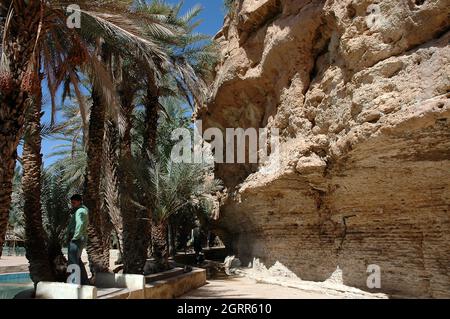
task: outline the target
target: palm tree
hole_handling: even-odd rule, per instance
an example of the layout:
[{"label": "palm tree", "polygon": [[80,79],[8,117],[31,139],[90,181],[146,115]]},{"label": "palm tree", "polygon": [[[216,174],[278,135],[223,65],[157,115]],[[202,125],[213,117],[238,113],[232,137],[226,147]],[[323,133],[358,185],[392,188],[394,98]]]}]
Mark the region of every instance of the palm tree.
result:
[{"label": "palm tree", "polygon": [[108,219],[101,207],[102,203],[101,198],[101,175],[103,154],[104,150],[103,145],[105,129],[106,109],[105,102],[101,94],[101,89],[95,82],[92,89],[92,106],[90,111],[89,130],[87,149],[87,167],[85,185],[84,201],[89,210],[88,242],[87,249],[91,268],[94,273],[101,272],[109,272],[109,240],[111,227]]},{"label": "palm tree", "polygon": [[[153,14],[143,14],[137,7],[133,7],[131,11],[135,18],[139,20],[145,27],[146,33],[139,29],[135,34],[147,40],[151,45],[151,50],[146,47],[142,48],[141,54],[135,54],[135,51],[125,50],[120,37],[102,36],[105,42],[103,47],[108,49],[103,55],[101,60],[109,66],[109,72],[123,75],[118,77],[119,83],[118,93],[122,112],[112,112],[116,116],[111,116],[112,124],[116,121],[124,125],[118,129],[122,133],[120,137],[120,160],[125,161],[130,157],[131,151],[130,133],[132,126],[131,116],[134,106],[134,97],[136,93],[137,87],[129,69],[124,69],[124,65],[131,60],[143,68],[158,74],[159,65],[169,63],[166,54],[156,42],[156,37],[173,37],[177,31],[166,23],[167,18],[163,15]],[[121,195],[121,202],[114,205],[120,205],[122,215],[119,220],[110,201],[109,206],[109,216],[118,222],[123,221],[123,248],[125,264],[124,271],[131,273],[142,273],[142,269],[146,259],[146,248],[149,237],[140,235],[145,234],[148,222],[145,212],[133,210],[129,202],[133,197],[129,190],[131,182],[126,171],[119,169],[121,187],[119,189]],[[105,121],[107,117],[101,103],[93,94],[93,102],[88,140],[88,166],[86,200],[89,208],[94,210],[91,215],[99,217],[91,221],[100,225],[92,234],[96,233],[103,237],[103,251],[108,251],[109,241],[108,230],[111,226],[107,215],[99,210],[101,206],[99,193],[97,189],[92,189],[97,183],[100,177],[94,175],[102,170],[101,163],[93,154],[103,154],[105,150],[101,148],[100,135],[104,133]],[[107,258],[100,258],[104,262],[98,269],[105,270]],[[89,249],[88,245],[88,251],[97,254],[100,250]],[[92,124],[93,115],[96,115],[96,124]],[[99,241],[94,236],[90,235],[94,243]],[[119,227],[115,227],[116,233],[120,236]],[[91,133],[92,129],[96,129],[96,133]],[[109,187],[111,192],[116,187]],[[112,166],[109,164],[110,176]],[[93,260],[94,268],[97,262]],[[96,87],[94,83],[93,93]]]},{"label": "palm tree", "polygon": [[[141,3],[140,9],[145,12],[158,12],[167,15],[171,24],[182,28],[184,32],[171,37],[161,38],[169,55],[171,63],[167,64],[162,71],[163,77],[159,79],[150,71],[147,76],[147,86],[143,100],[143,104],[145,108],[145,126],[143,136],[143,157],[149,154],[151,159],[156,160],[157,154],[156,144],[157,140],[157,131],[159,111],[163,109],[160,103],[160,98],[166,96],[182,96],[194,109],[194,104],[201,105],[205,94],[206,85],[204,81],[208,76],[215,59],[216,53],[213,47],[209,44],[203,44],[209,37],[193,31],[198,26],[198,22],[194,20],[203,9],[199,6],[195,6],[183,16],[179,15],[183,2],[171,6],[163,1],[155,0],[149,4]],[[165,221],[162,223],[152,220],[151,233],[153,252],[157,254],[156,258],[161,260],[161,256],[166,256],[167,246],[167,226]],[[154,202],[148,201],[146,205],[147,211],[151,212],[156,209]]]},{"label": "palm tree", "polygon": [[26,256],[29,261],[30,276],[35,283],[42,281],[53,281],[54,275],[48,253],[47,240],[42,220],[41,197],[41,168],[42,164],[41,145],[41,116],[42,96],[40,83],[40,79],[35,85],[36,87],[33,93],[33,99],[29,102],[32,104],[28,112],[24,146],[22,158],[23,168],[23,175],[22,182],[24,194],[24,206],[25,226],[26,240],[25,238]]},{"label": "palm tree", "polygon": [[[142,75],[142,69],[152,74],[156,77],[160,77],[164,65],[170,62],[164,51],[155,56],[152,64],[138,56],[133,56],[114,49],[113,69],[118,85],[117,90],[121,107],[120,120],[115,119],[123,126],[119,127],[120,135],[119,157],[121,165],[118,166],[119,181],[118,190],[112,184],[107,187],[110,193],[120,193],[120,203],[109,203],[109,211],[115,212],[114,206],[120,205],[121,217],[118,219],[116,213],[110,214],[114,220],[119,220],[123,221],[123,235],[124,273],[142,273],[147,256],[147,249],[150,237],[150,222],[151,210],[147,209],[137,209],[132,203],[135,199],[133,188],[133,182],[127,165],[123,165],[131,160],[133,151],[131,134],[133,127],[133,119],[132,115],[135,108],[135,101],[145,79]],[[157,10],[144,11],[141,2],[134,9],[133,13],[143,19],[146,36],[159,41],[163,39],[173,38],[180,32],[179,27],[170,22],[168,16]],[[104,171],[110,171],[106,176],[112,182],[115,180],[111,171],[115,163],[107,163],[108,168]],[[157,114],[148,121],[157,121]],[[120,230],[115,230],[119,237],[120,244]],[[156,29],[154,21],[158,21]]]},{"label": "palm tree", "polygon": [[[73,123],[69,122],[62,127],[41,125],[41,113],[42,99],[41,80],[34,85],[33,99],[29,100],[32,104],[28,113],[24,142],[22,162],[23,168],[22,184],[24,192],[24,203],[25,231],[26,237],[25,241],[26,255],[29,262],[30,276],[35,283],[42,281],[50,281],[56,279],[63,280],[65,276],[65,268],[61,269],[60,261],[65,259],[61,251],[62,243],[60,239],[61,227],[65,227],[65,223],[68,219],[67,200],[68,188],[60,179],[55,192],[55,183],[47,176],[52,176],[48,172],[42,176],[41,171],[42,164],[41,141],[43,136],[56,133],[63,128],[66,133],[73,129]],[[59,168],[55,170],[55,178],[60,175],[60,166],[56,165]],[[41,203],[44,203],[44,215],[46,223],[43,224],[42,207]],[[62,191],[65,197],[60,196]],[[61,224],[61,216],[63,221]]]},{"label": "palm tree", "polygon": [[145,14],[162,14],[167,16],[167,21],[172,27],[176,27],[184,31],[171,35],[162,35],[158,37],[169,57],[170,63],[161,66],[160,72],[161,76],[149,70],[146,77],[146,85],[142,102],[145,108],[146,123],[144,131],[143,146],[143,153],[156,154],[157,129],[159,113],[161,109],[160,97],[175,96],[183,97],[193,107],[192,97],[196,104],[201,104],[205,95],[206,86],[205,80],[210,74],[211,67],[215,62],[217,54],[213,46],[209,44],[210,37],[199,33],[195,33],[195,28],[199,25],[199,21],[194,20],[202,11],[201,6],[194,6],[184,16],[179,15],[183,2],[173,5],[168,4],[164,1],[156,0],[151,2],[139,1],[137,10]]},{"label": "palm tree", "polygon": [[121,140],[120,149],[120,180],[121,208],[121,214],[123,222],[123,251],[124,273],[138,273],[142,274],[147,255],[148,239],[148,220],[144,210],[137,209],[132,203],[135,199],[135,190],[133,187],[133,180],[127,165],[132,159],[132,139],[133,119],[132,115],[135,107],[134,101],[137,88],[133,83],[128,72],[123,72],[123,79],[121,85],[120,94],[122,110],[122,114],[124,121],[124,129]]},{"label": "palm tree", "polygon": [[[101,75],[96,77],[102,96],[107,96],[104,83],[97,79],[103,74],[101,65],[88,48],[88,44],[99,39],[114,39],[122,44],[122,49],[131,52],[138,52],[149,61],[153,55],[159,55],[158,46],[150,40],[140,36],[140,30],[131,22],[129,8],[133,1],[78,1],[84,22],[81,29],[68,28],[66,24],[67,17],[66,6],[73,2],[66,0],[53,1],[1,0],[0,5],[0,15],[2,27],[3,39],[1,46],[0,83],[0,124],[3,130],[0,140],[0,186],[0,246],[3,245],[11,199],[12,181],[17,154],[16,149],[24,129],[27,101],[32,92],[31,87],[38,75],[38,56],[42,52],[48,62],[43,67],[46,73],[51,95],[55,94],[58,83],[62,78],[61,74],[68,74],[70,81],[77,82],[76,74],[73,70],[72,63],[64,63],[64,61],[77,63],[90,62],[85,64],[85,68],[96,69],[90,74]],[[78,54],[79,59],[68,60],[68,56],[75,56],[66,51],[71,48]],[[62,54],[52,55],[48,48],[53,48]],[[54,46],[45,45],[49,37]],[[67,42],[74,44],[68,46]],[[83,116],[85,124],[87,119]]]},{"label": "palm tree", "polygon": [[188,206],[195,206],[202,205],[203,201],[207,200],[206,195],[217,190],[219,183],[214,180],[207,179],[207,171],[202,164],[173,163],[170,158],[159,156],[160,162],[154,165],[152,161],[144,162],[140,160],[140,164],[137,165],[136,176],[139,194],[145,194],[146,198],[151,198],[155,204],[154,205],[152,220],[152,240],[154,256],[162,269],[167,269],[169,253],[168,244],[168,224],[169,218]]},{"label": "palm tree", "polygon": [[2,18],[3,39],[1,47],[2,52],[0,70],[0,124],[2,131],[0,138],[0,186],[0,246],[2,248],[7,225],[9,208],[11,203],[12,183],[17,155],[16,150],[24,129],[26,106],[26,102],[30,94],[26,84],[27,80],[31,78],[36,59],[33,55],[33,48],[31,44],[36,42],[39,32],[41,4],[37,1],[33,1],[28,4],[23,1],[0,1],[0,14]]},{"label": "palm tree", "polygon": [[105,136],[104,146],[105,145],[104,163],[102,175],[102,184],[101,188],[102,192],[102,196],[104,199],[102,208],[109,217],[115,234],[116,235],[119,251],[119,256],[123,256],[123,221],[120,209],[118,168],[119,158],[118,150],[119,136],[119,131],[117,125],[112,121],[108,121]]},{"label": "palm tree", "polygon": [[[68,193],[80,193],[83,189],[85,173],[87,169],[86,139],[84,137],[89,133],[85,129],[81,119],[79,106],[72,103],[64,105],[62,109],[64,116],[61,126],[54,138],[66,142],[55,147],[56,151],[49,155],[61,157],[50,167],[57,173],[61,170],[63,180],[69,185]],[[119,249],[122,254],[123,242],[123,226],[122,217],[120,213],[117,170],[118,162],[118,154],[119,132],[117,120],[111,118],[112,114],[109,113],[104,136],[104,151],[103,158],[104,164],[101,179],[101,196],[103,200],[101,206],[102,211],[108,215],[119,243]],[[85,102],[88,115],[90,111],[91,99],[85,96]]]},{"label": "palm tree", "polygon": [[[87,164],[87,159],[85,141],[85,137],[87,133],[81,118],[79,105],[75,104],[71,99],[69,104],[64,104],[61,109],[62,115],[61,123],[58,124],[59,129],[50,136],[55,140],[61,141],[61,144],[54,146],[52,153],[48,154],[48,157],[58,157],[58,159],[54,164],[50,166],[50,171],[54,174],[58,174],[60,170],[63,175],[63,179],[69,186],[68,194],[79,193],[83,191],[84,180]],[[90,110],[90,100],[84,96],[86,112],[89,114]]]},{"label": "palm tree", "polygon": [[[180,107],[180,101],[170,98],[163,100],[166,117],[161,122],[158,129],[158,135],[156,162],[151,154],[144,158],[140,156],[134,156],[133,170],[137,191],[138,199],[135,205],[144,209],[149,200],[153,203],[152,216],[152,227],[151,231],[153,256],[156,260],[160,270],[164,270],[169,267],[168,262],[169,253],[168,244],[168,222],[172,216],[183,211],[188,211],[192,208],[196,209],[208,201],[207,195],[219,188],[219,182],[208,177],[211,172],[211,167],[204,164],[197,164],[175,163],[170,159],[170,153],[174,143],[169,137],[174,128],[184,127],[189,128],[189,122],[186,115],[186,110]],[[145,115],[141,113],[137,115],[141,124],[136,127],[141,130],[145,127],[144,123]]]},{"label": "palm tree", "polygon": [[63,168],[60,163],[55,165],[52,169],[48,169],[43,172],[42,183],[42,192],[41,197],[43,212],[43,222],[47,237],[47,243],[49,259],[51,263],[53,273],[56,280],[63,281],[66,277],[66,271],[65,264],[66,260],[62,252],[62,248],[67,241],[66,234],[67,225],[70,218],[70,211],[68,204],[71,185],[65,179]]}]

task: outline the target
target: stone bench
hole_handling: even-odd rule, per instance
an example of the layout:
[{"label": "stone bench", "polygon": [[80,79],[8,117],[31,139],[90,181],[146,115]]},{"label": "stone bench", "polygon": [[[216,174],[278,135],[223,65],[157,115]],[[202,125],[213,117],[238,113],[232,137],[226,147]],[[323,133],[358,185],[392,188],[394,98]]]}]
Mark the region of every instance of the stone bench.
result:
[{"label": "stone bench", "polygon": [[95,286],[82,285],[54,282],[39,282],[36,291],[36,298],[39,299],[169,299],[176,298],[192,290],[200,287],[206,284],[206,271],[195,267],[192,271],[185,273],[181,269],[176,269],[146,277],[142,275],[105,273],[98,273],[95,278]]},{"label": "stone bench", "polygon": [[123,299],[144,299],[145,278],[143,275],[129,274],[100,273],[99,273],[95,277],[95,286],[101,289],[113,289],[111,288],[120,289],[113,292],[109,293],[103,296],[105,297],[109,295],[114,298]]},{"label": "stone bench", "polygon": [[93,286],[72,284],[68,283],[52,282],[38,282],[36,290],[36,299],[97,299],[97,288]]}]

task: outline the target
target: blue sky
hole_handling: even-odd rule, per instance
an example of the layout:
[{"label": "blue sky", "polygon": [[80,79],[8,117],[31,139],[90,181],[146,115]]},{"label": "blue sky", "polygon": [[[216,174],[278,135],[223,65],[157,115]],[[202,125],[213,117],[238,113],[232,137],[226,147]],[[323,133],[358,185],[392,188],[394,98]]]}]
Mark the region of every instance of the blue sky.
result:
[{"label": "blue sky", "polygon": [[[223,24],[223,20],[225,11],[223,4],[223,0],[184,0],[184,8],[185,10],[197,4],[202,5],[204,9],[200,17],[203,21],[202,25],[199,26],[198,31],[204,33],[209,34],[213,36],[219,31]],[[178,1],[171,1],[167,1],[171,3],[175,3]]]},{"label": "blue sky", "polygon": [[[198,19],[202,20],[202,24],[197,29],[198,32],[204,33],[213,36],[219,31],[222,26],[225,12],[223,4],[223,0],[184,0],[184,5],[182,11],[185,12],[195,5],[199,4],[204,8]],[[61,142],[49,139],[44,139],[42,145],[42,149],[44,164],[46,166],[51,165],[57,158],[54,157],[48,158],[47,155],[53,152],[54,146],[61,144]],[[47,89],[44,87],[44,115],[42,121],[45,122],[50,122],[50,100]],[[22,147],[19,146],[18,152],[20,156],[22,152]],[[179,1],[168,0],[169,3],[176,3]]]}]

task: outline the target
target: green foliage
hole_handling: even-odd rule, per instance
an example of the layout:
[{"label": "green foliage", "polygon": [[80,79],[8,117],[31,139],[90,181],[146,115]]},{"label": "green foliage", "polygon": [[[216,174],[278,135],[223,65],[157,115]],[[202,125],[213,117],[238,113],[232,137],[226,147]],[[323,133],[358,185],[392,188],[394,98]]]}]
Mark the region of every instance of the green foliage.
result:
[{"label": "green foliage", "polygon": [[[52,168],[43,172],[42,180],[41,201],[43,213],[43,223],[49,240],[57,243],[61,243],[65,233],[65,229],[69,214],[69,209],[68,205],[69,201],[70,187],[63,171],[62,162]],[[13,189],[11,209],[9,213],[9,224],[13,231],[14,235],[21,239],[25,239],[24,228],[24,215],[23,208],[24,202],[21,181],[21,172],[17,168],[13,182]]]},{"label": "green foliage", "polygon": [[[42,177],[41,201],[43,213],[43,222],[50,244],[63,244],[63,240],[66,226],[70,213],[68,205],[69,201],[70,187],[65,175],[63,168],[63,162],[59,162],[51,169],[44,171]],[[9,224],[13,231],[14,235],[21,239],[25,239],[24,226],[24,215],[23,208],[24,202],[21,181],[21,171],[17,167],[14,177],[11,209],[9,215]]]},{"label": "green foliage", "polygon": [[44,171],[42,181],[42,189],[41,198],[43,213],[43,223],[49,240],[52,245],[59,245],[63,246],[65,243],[66,228],[70,217],[69,199],[71,194],[70,189],[71,187],[65,176],[63,167],[60,163],[49,170]]},{"label": "green foliage", "polygon": [[74,104],[67,104],[62,107],[63,116],[62,125],[60,125],[60,130],[52,136],[56,140],[61,141],[61,144],[55,146],[53,152],[47,156],[49,157],[56,156],[60,158],[51,166],[48,174],[53,174],[58,175],[62,174],[63,180],[69,187],[68,191],[71,193],[80,193],[84,184],[84,177],[87,166],[87,155],[85,149],[83,135],[84,137],[83,125],[78,106]]},{"label": "green foliage", "polygon": [[11,226],[23,226],[24,221],[23,220],[23,204],[24,206],[23,192],[21,182],[22,172],[21,174],[20,168],[16,168],[13,180],[13,191],[12,195],[11,208],[9,214],[9,219],[8,221]]},{"label": "green foliage", "polygon": [[175,96],[185,99],[188,104],[194,109],[194,104],[200,105],[206,96],[206,83],[211,75],[211,71],[217,60],[218,52],[216,48],[212,43],[210,36],[196,32],[195,30],[202,21],[197,19],[203,8],[197,5],[193,7],[184,14],[181,15],[182,1],[176,4],[170,4],[165,1],[159,0],[147,1],[138,1],[136,12],[149,17],[158,16],[165,17],[165,22],[169,27],[178,30],[172,34],[156,34],[149,29],[149,25],[143,27],[147,35],[156,39],[168,58],[168,63],[157,63],[157,69],[149,73],[155,73],[152,80],[159,87],[159,96]]},{"label": "green foliage", "polygon": [[203,164],[197,164],[175,163],[167,157],[163,161],[153,164],[145,161],[137,171],[137,183],[140,191],[154,203],[153,217],[155,221],[161,221],[166,220],[171,216],[189,208],[202,207],[206,199],[202,196],[217,189],[217,182],[208,183],[206,180],[206,173]]},{"label": "green foliage", "polygon": [[13,180],[13,191],[12,196],[11,207],[9,212],[8,223],[10,228],[13,232],[14,235],[21,239],[25,239],[24,230],[24,201],[22,185],[21,186],[22,173],[19,167],[16,168]]},{"label": "green foliage", "polygon": [[176,128],[184,127],[189,128],[189,119],[184,108],[175,100],[171,100],[166,103],[167,108],[166,112],[169,117],[162,117],[158,130],[158,153],[155,158],[145,157],[147,158],[135,157],[132,170],[134,174],[139,197],[137,205],[143,207],[148,200],[154,203],[153,212],[155,221],[160,221],[167,220],[171,216],[180,213],[195,210],[208,210],[209,200],[207,195],[219,189],[220,183],[212,178],[211,166],[202,163],[198,164],[194,163],[174,163],[170,157],[170,154],[175,142],[171,140],[171,132]]}]

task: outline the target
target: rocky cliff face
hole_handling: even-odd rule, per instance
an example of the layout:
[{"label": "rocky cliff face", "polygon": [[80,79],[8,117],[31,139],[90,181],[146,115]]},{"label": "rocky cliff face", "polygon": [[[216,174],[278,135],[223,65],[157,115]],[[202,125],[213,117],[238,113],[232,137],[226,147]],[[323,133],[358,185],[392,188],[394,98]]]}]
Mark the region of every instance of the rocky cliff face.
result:
[{"label": "rocky cliff face", "polygon": [[381,289],[370,290],[419,297],[450,297],[450,18],[450,0],[322,0],[236,0],[236,7],[225,20],[224,27],[216,37],[222,57],[207,105],[197,114],[203,121],[203,127],[279,128],[281,137],[281,169],[271,174],[263,174],[257,165],[233,164],[216,164],[216,174],[225,181],[228,193],[220,209],[220,227],[226,231],[229,244],[245,263],[257,257],[269,266],[278,261],[303,280],[324,281],[338,268],[342,269],[342,283],[367,290],[367,265],[377,264],[381,271]]}]

